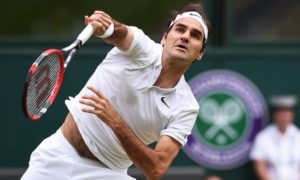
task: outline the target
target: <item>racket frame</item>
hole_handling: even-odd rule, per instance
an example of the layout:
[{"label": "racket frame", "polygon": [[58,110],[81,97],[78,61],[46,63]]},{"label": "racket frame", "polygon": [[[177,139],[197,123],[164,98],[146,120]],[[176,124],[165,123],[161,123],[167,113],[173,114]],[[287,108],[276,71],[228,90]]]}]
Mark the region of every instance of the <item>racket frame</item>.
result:
[{"label": "racket frame", "polygon": [[[27,118],[34,121],[40,119],[41,116],[47,111],[48,107],[52,104],[56,97],[63,80],[64,68],[64,58],[63,53],[61,50],[55,49],[48,49],[41,54],[31,66],[28,72],[24,86],[23,97],[22,101],[23,105],[23,111]],[[33,115],[33,116],[28,113],[28,109],[27,105],[28,99],[28,92],[29,84],[34,76],[39,66],[43,60],[53,53],[54,53],[59,57],[59,61],[60,67],[59,72],[60,72],[57,79],[58,79],[55,83],[54,87],[51,93],[51,94],[47,100],[46,104],[40,111],[37,115]]]},{"label": "racket frame", "polygon": [[[39,120],[43,114],[45,114],[50,105],[53,103],[57,95],[63,81],[63,76],[66,69],[72,58],[75,54],[78,49],[89,39],[94,32],[95,30],[92,26],[91,24],[88,24],[84,30],[79,34],[77,38],[73,43],[66,47],[61,50],[55,49],[49,49],[43,52],[35,61],[31,66],[28,72],[24,86],[22,102],[23,108],[22,108],[25,115],[28,119],[35,121],[35,120]],[[48,55],[55,53],[58,55],[59,59],[60,66],[58,79],[54,86],[55,86],[52,91],[51,94],[47,100],[46,105],[41,109],[37,115],[33,115],[33,116],[28,113],[27,100],[28,100],[27,96],[29,92],[28,91],[29,84],[31,81],[38,68],[38,66]],[[66,53],[69,52],[68,56],[65,61],[64,57],[64,53]]]}]

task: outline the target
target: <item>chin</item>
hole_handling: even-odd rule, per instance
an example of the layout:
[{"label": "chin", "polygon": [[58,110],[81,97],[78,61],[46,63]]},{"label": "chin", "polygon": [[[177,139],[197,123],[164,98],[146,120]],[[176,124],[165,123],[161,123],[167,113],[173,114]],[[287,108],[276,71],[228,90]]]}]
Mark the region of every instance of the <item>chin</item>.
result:
[{"label": "chin", "polygon": [[183,61],[187,61],[189,59],[187,55],[187,54],[180,52],[176,53],[174,53],[172,59],[177,59]]},{"label": "chin", "polygon": [[187,58],[183,56],[173,56],[172,59],[172,61],[176,61],[183,62],[187,61]]},{"label": "chin", "polygon": [[182,66],[186,66],[192,63],[190,62],[192,61],[185,59],[187,58],[183,58],[177,57],[178,58],[173,58],[172,60],[172,64],[176,64],[178,67]]}]

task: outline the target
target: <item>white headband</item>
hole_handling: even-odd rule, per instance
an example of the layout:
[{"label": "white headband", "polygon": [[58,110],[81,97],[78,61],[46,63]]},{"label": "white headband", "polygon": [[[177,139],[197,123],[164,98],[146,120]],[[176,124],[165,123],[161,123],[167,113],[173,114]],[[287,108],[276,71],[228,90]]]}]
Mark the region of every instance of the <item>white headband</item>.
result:
[{"label": "white headband", "polygon": [[193,18],[198,21],[201,25],[204,31],[205,38],[205,42],[207,41],[208,35],[208,29],[206,24],[202,17],[198,12],[194,11],[187,11],[189,12],[185,12],[181,14],[178,14],[174,20],[170,23],[169,27],[171,27],[174,23],[180,19],[185,17],[189,17]]}]

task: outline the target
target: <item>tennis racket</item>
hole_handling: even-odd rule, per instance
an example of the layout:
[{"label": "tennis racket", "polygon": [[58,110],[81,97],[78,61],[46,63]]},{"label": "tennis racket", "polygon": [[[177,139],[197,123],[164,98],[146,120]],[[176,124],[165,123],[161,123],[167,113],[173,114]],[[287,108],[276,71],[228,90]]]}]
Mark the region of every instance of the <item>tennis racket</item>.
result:
[{"label": "tennis racket", "polygon": [[[26,79],[24,87],[22,100],[23,102],[23,110],[26,117],[31,120],[36,120],[40,119],[43,114],[45,114],[50,105],[54,102],[62,83],[65,71],[68,65],[78,49],[89,39],[94,32],[94,29],[90,23],[86,28],[82,31],[74,42],[68,46],[60,50],[58,49],[49,49],[43,52],[34,62],[29,69]],[[66,59],[64,58],[66,53],[69,53]]]}]

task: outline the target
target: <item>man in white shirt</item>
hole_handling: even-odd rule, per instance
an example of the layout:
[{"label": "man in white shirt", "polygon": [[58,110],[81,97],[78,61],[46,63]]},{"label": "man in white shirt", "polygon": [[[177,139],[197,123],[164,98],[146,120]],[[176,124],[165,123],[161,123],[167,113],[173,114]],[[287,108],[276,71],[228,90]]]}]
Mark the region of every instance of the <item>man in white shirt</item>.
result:
[{"label": "man in white shirt", "polygon": [[[84,17],[86,24],[90,23],[95,29],[95,35],[102,37],[104,41],[115,46],[107,55],[78,95],[65,101],[70,112],[67,116],[63,125],[55,134],[43,141],[31,156],[30,165],[22,179],[106,179],[134,179],[127,175],[127,169],[133,163],[140,168],[148,179],[158,179],[164,174],[179,151],[185,144],[198,114],[199,106],[184,78],[184,74],[193,62],[201,59],[204,53],[205,45],[211,29],[201,4],[190,4],[175,12],[162,39],[160,44],[155,43],[138,28],[121,24],[102,11],[95,11],[93,15]],[[155,149],[151,149],[147,145],[157,140]]]},{"label": "man in white shirt", "polygon": [[295,113],[294,112],[294,106],[296,105],[297,99],[295,96],[275,96],[270,99],[270,103],[272,107],[272,115],[274,122],[257,135],[251,152],[250,157],[254,162],[254,167],[259,179],[264,180],[300,180],[300,131],[293,123]]}]

